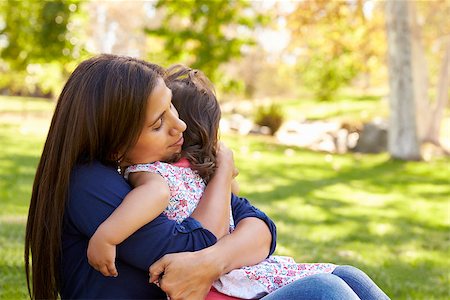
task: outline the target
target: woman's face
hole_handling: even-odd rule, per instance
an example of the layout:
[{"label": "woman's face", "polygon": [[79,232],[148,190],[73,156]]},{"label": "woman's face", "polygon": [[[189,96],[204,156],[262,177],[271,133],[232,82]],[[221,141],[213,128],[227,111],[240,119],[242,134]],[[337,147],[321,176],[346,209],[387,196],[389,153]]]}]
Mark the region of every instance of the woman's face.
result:
[{"label": "woman's face", "polygon": [[149,97],[146,112],[145,124],[141,132],[137,142],[128,152],[125,156],[121,165],[126,166],[139,163],[148,163],[158,161],[164,161],[169,160],[177,154],[181,152],[181,148],[183,143],[183,133],[186,129],[186,125],[178,116],[178,112],[171,103],[172,95],[171,90],[167,87],[162,79],[160,79]]}]

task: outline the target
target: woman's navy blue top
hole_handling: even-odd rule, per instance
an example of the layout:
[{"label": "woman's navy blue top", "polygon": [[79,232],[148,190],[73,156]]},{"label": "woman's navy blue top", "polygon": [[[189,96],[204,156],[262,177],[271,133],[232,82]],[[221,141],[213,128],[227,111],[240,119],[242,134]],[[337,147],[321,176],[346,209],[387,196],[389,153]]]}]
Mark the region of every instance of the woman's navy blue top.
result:
[{"label": "woman's navy blue top", "polygon": [[[104,276],[89,265],[86,253],[89,239],[93,235],[97,228],[120,204],[131,188],[121,175],[112,167],[106,166],[98,162],[77,166],[72,173],[68,200],[64,217],[61,264],[60,292],[62,299],[102,299],[166,299],[166,295],[155,285],[148,282],[149,278],[148,271],[150,265],[166,254],[187,251],[195,251],[211,246],[217,241],[216,237],[196,220],[189,217],[179,224],[161,214],[154,220],[140,229],[118,246],[117,251],[116,264],[119,274],[116,278]],[[262,212],[253,206],[245,199],[232,195],[232,211],[236,225],[241,220],[248,217],[255,217],[264,221],[268,226],[272,234],[272,240],[270,254],[275,250],[276,240],[276,229],[274,223]]]}]

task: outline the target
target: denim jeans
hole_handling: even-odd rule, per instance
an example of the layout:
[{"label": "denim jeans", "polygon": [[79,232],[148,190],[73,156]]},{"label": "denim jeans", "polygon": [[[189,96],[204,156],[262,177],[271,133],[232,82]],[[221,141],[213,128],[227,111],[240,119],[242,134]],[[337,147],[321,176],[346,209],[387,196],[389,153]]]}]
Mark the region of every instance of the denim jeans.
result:
[{"label": "denim jeans", "polygon": [[265,300],[298,300],[302,299],[309,300],[356,300],[360,299],[365,300],[383,300],[389,298],[363,271],[351,266],[339,266],[330,274],[318,274],[300,279],[285,286],[262,298]]}]

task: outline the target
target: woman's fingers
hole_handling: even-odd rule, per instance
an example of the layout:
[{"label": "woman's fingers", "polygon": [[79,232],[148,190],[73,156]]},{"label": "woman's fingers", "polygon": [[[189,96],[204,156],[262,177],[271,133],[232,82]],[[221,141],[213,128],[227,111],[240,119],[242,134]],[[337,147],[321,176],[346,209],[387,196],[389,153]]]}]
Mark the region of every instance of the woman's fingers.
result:
[{"label": "woman's fingers", "polygon": [[206,295],[210,289],[212,282],[220,276],[220,269],[215,258],[200,251],[196,252],[188,252],[174,253],[166,255],[151,266],[149,270],[150,274],[150,282],[157,282],[159,279],[160,288],[169,295],[170,299],[177,300],[205,299]]},{"label": "woman's fingers", "polygon": [[157,282],[164,273],[167,263],[167,256],[169,255],[167,255],[162,258],[150,266],[149,271],[150,278],[149,281],[151,283]]}]

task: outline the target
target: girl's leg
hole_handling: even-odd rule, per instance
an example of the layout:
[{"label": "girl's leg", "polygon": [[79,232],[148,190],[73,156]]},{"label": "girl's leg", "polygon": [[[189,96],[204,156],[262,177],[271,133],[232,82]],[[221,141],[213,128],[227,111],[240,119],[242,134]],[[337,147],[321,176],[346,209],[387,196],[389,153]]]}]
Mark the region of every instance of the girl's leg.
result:
[{"label": "girl's leg", "polygon": [[281,288],[262,298],[264,300],[303,300],[301,299],[310,300],[358,300],[360,299],[350,287],[340,278],[331,274],[318,274],[306,277],[295,281]]},{"label": "girl's leg", "polygon": [[342,265],[337,267],[332,273],[332,274],[337,276],[346,282],[351,288],[359,297],[360,299],[367,300],[384,300],[389,298],[364,272],[355,267]]}]

